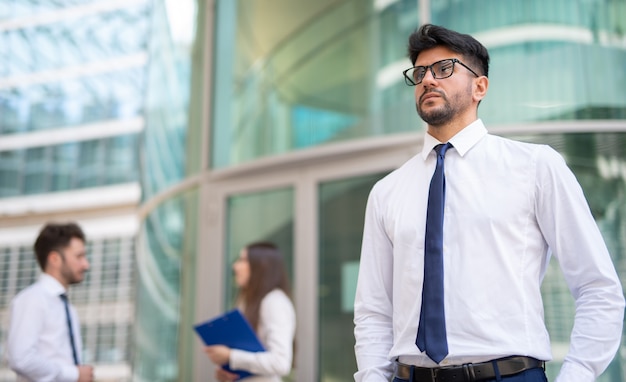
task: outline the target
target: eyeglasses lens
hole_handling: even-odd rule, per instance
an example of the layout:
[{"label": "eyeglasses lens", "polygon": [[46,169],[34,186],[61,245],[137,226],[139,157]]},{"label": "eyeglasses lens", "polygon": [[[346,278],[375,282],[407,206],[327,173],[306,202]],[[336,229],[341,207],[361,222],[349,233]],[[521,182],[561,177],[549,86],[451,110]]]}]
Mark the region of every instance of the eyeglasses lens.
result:
[{"label": "eyeglasses lens", "polygon": [[435,74],[435,78],[439,79],[446,78],[451,76],[453,72],[454,62],[451,60],[444,60],[433,64],[432,68]]},{"label": "eyeglasses lens", "polygon": [[405,75],[406,76],[405,81],[408,85],[415,85],[421,83],[424,78],[426,74],[427,70],[431,70],[431,72],[434,76],[435,79],[441,79],[449,77],[453,74],[455,60],[447,59],[435,63],[429,66],[420,66],[412,68],[407,71]]}]

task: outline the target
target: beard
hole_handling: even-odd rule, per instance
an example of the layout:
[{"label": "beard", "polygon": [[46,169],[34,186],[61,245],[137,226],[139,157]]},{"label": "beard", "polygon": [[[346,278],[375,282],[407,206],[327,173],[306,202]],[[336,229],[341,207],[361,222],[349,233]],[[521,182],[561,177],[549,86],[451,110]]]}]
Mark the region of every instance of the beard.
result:
[{"label": "beard", "polygon": [[422,120],[431,126],[442,126],[449,123],[467,107],[468,107],[471,99],[471,87],[468,87],[466,93],[455,93],[451,102],[443,92],[437,89],[431,89],[424,92],[424,94],[429,93],[436,93],[441,97],[444,102],[442,106],[425,111],[421,107],[421,96],[416,105],[416,109],[418,114]]},{"label": "beard", "polygon": [[64,265],[61,269],[61,275],[67,283],[68,285],[77,284],[83,281],[84,277],[84,272],[80,272],[78,273],[71,270],[68,266],[64,264]]},{"label": "beard", "polygon": [[442,96],[445,102],[444,105],[438,108],[427,111],[423,111],[417,103],[416,106],[417,112],[421,119],[429,125],[434,126],[440,126],[445,124],[449,122],[454,118],[455,112],[450,104],[444,96]]}]

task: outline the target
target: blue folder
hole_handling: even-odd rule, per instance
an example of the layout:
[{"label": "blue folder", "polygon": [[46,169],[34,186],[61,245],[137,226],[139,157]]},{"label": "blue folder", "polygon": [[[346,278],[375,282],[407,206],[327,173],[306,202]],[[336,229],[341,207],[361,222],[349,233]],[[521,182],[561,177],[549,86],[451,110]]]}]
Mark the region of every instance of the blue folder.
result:
[{"label": "blue folder", "polygon": [[[214,345],[224,345],[231,348],[254,352],[266,351],[264,347],[259,340],[252,328],[248,322],[238,309],[234,309],[219,316],[205,322],[194,325],[194,329],[207,346]],[[228,365],[223,365],[223,369],[239,375],[241,379],[253,375],[249,372],[244,370],[231,370]]]}]

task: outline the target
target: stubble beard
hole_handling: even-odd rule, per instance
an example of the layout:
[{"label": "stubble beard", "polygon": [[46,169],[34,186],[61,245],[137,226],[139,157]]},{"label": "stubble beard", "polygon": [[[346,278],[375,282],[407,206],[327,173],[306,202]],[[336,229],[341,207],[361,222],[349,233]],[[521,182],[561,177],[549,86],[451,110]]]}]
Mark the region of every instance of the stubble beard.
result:
[{"label": "stubble beard", "polygon": [[428,111],[423,111],[418,103],[416,106],[417,112],[421,119],[426,123],[431,126],[441,126],[446,124],[452,120],[455,114],[455,112],[446,98],[444,98],[445,103],[440,107],[432,109]]},{"label": "stubble beard", "polygon": [[68,285],[78,284],[79,283],[83,281],[84,277],[84,273],[78,273],[72,272],[72,270],[66,265],[65,264],[61,270],[61,275],[64,279]]},{"label": "stubble beard", "polygon": [[471,87],[468,87],[466,94],[457,93],[453,95],[452,103],[443,92],[434,89],[429,92],[436,92],[443,99],[443,105],[426,111],[422,110],[420,99],[416,104],[416,110],[421,119],[430,126],[436,127],[443,126],[449,123],[458,115],[459,115],[466,106],[467,99],[471,99]]}]

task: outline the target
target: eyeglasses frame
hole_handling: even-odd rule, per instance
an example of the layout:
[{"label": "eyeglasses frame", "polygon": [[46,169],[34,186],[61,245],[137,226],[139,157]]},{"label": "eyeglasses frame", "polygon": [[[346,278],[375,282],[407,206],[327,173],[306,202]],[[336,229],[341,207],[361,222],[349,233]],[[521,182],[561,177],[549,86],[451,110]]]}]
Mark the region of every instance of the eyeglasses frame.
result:
[{"label": "eyeglasses frame", "polygon": [[[409,86],[414,86],[418,85],[423,82],[427,71],[430,70],[432,75],[434,79],[443,79],[448,78],[452,76],[454,72],[454,66],[457,62],[464,67],[477,77],[481,77],[477,73],[468,66],[456,58],[450,58],[437,61],[430,65],[424,66],[414,66],[403,71],[402,73],[405,79],[405,83]],[[449,76],[442,77],[437,77],[432,67],[445,61],[449,61],[452,62],[452,69]],[[406,73],[417,68],[424,68],[424,75],[420,81],[416,83]]]}]

